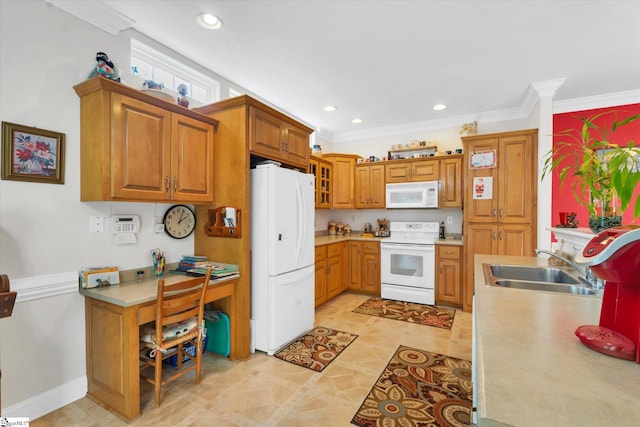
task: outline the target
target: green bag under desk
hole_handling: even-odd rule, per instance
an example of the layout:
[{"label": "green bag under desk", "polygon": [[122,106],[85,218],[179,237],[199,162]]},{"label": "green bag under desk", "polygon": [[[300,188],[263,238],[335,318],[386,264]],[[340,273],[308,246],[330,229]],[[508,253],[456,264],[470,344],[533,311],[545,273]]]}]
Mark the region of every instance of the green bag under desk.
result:
[{"label": "green bag under desk", "polygon": [[207,341],[206,350],[212,352],[225,356],[229,356],[230,352],[230,321],[228,315],[224,313],[219,313],[219,318],[217,321],[205,320],[205,326],[207,329],[207,335],[208,339]]}]

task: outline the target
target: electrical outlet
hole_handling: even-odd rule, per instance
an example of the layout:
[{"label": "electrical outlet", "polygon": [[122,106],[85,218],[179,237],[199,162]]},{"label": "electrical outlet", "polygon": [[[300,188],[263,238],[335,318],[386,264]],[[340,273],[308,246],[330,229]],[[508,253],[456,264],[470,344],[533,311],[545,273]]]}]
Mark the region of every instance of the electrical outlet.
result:
[{"label": "electrical outlet", "polygon": [[447,224],[451,224],[453,223],[453,219],[452,216],[447,216],[446,220],[447,222]]},{"label": "electrical outlet", "polygon": [[94,233],[103,233],[104,231],[104,217],[102,216],[90,216],[89,232]]}]

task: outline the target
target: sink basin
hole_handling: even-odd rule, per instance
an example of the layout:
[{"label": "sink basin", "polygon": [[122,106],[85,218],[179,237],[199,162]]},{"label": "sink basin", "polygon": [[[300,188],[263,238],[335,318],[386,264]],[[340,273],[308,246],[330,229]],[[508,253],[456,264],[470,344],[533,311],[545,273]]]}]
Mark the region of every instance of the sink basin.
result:
[{"label": "sink basin", "polygon": [[563,270],[556,268],[547,267],[500,265],[490,265],[492,275],[497,278],[542,282],[570,284],[580,284],[580,281]]},{"label": "sink basin", "polygon": [[596,294],[596,291],[589,287],[573,285],[544,282],[535,282],[515,280],[497,280],[492,283],[498,286],[512,288],[533,290],[555,292],[584,295],[592,295]]},{"label": "sink basin", "polygon": [[579,277],[575,276],[567,271],[559,268],[539,266],[526,266],[493,264],[483,264],[483,269],[486,282],[488,285],[506,288],[511,288],[540,291],[554,292],[581,295],[593,295],[597,294],[597,290],[588,285]]}]

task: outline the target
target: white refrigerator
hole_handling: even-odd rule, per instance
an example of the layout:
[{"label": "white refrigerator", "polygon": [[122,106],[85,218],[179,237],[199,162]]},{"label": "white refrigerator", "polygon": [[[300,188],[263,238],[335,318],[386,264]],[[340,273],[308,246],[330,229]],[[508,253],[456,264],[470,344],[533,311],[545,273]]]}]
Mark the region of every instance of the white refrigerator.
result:
[{"label": "white refrigerator", "polygon": [[252,348],[272,355],[284,345],[313,328],[315,315],[314,252],[314,176],[283,168],[273,164],[262,164],[251,170],[251,306]]}]

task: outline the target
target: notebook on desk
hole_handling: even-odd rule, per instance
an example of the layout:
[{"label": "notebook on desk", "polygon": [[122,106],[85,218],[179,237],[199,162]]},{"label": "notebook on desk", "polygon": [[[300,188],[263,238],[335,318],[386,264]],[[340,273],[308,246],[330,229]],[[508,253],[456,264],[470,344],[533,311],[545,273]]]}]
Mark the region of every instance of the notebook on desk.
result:
[{"label": "notebook on desk", "polygon": [[239,269],[238,265],[230,264],[218,263],[212,262],[212,263],[195,268],[187,270],[186,274],[190,276],[203,276],[206,274],[208,266],[212,266],[211,278],[214,279],[220,278],[237,274],[239,273]]}]

